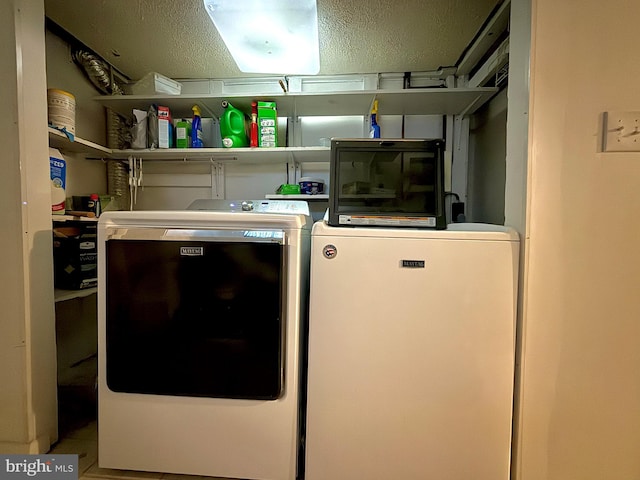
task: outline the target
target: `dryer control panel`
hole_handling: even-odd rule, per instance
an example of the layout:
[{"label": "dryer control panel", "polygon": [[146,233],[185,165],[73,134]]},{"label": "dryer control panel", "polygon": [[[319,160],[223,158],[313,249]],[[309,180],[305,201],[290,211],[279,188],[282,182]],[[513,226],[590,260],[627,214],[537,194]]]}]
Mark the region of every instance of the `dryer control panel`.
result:
[{"label": "dryer control panel", "polygon": [[200,199],[195,201],[187,208],[190,210],[199,210],[231,212],[248,212],[261,213],[284,214],[297,214],[310,215],[308,204],[306,201],[296,200],[235,200]]}]

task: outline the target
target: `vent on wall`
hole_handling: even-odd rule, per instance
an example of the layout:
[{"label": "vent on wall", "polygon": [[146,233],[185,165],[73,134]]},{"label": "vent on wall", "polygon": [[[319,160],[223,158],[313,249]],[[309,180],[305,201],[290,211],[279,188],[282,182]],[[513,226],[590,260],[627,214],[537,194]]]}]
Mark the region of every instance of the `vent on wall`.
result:
[{"label": "vent on wall", "polygon": [[72,57],[74,61],[83,71],[85,75],[98,90],[101,94],[108,94],[119,95],[124,94],[123,88],[119,83],[110,65],[97,55],[82,49],[73,50]]},{"label": "vent on wall", "polygon": [[47,17],[45,20],[45,26],[47,30],[61,39],[68,44],[72,53],[72,60],[83,72],[92,85],[102,94],[123,94],[122,86],[130,82],[130,78],[121,72],[94,51],[63,28]]}]

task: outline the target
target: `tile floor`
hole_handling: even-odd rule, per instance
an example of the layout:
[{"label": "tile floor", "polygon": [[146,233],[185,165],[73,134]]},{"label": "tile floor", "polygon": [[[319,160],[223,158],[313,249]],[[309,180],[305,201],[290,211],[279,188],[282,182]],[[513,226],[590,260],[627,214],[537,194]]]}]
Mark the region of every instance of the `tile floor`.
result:
[{"label": "tile floor", "polygon": [[97,456],[98,451],[97,418],[97,399],[95,387],[95,365],[93,375],[86,381],[58,388],[58,417],[59,441],[53,445],[50,454],[78,454],[79,480],[111,479],[118,480],[229,480],[219,477],[215,477],[162,473],[107,469],[98,467]]},{"label": "tile floor", "polygon": [[92,467],[97,464],[97,430],[96,421],[94,420],[85,425],[64,434],[61,431],[61,438],[53,447],[49,453],[52,454],[78,454],[78,459],[79,477],[84,478],[85,473]]},{"label": "tile floor", "polygon": [[90,480],[101,479],[124,480],[140,479],[147,480],[199,480],[203,479],[212,480],[225,480],[218,477],[205,477],[189,475],[180,475],[164,473],[142,472],[99,468],[97,461],[97,423],[94,418],[83,424],[77,425],[73,428],[61,434],[61,439],[51,449],[50,454],[78,454],[79,480]]}]

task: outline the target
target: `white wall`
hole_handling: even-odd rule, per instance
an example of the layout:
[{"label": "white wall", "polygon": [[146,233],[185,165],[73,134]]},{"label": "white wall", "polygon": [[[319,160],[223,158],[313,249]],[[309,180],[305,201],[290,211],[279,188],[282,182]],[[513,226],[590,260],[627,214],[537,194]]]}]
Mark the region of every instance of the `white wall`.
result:
[{"label": "white wall", "polygon": [[533,0],[533,8],[529,161],[528,231],[521,387],[516,480],[616,479],[640,479],[640,242],[640,228],[634,218],[640,211],[640,153],[598,153],[599,115],[606,110],[640,111],[640,97],[637,86],[640,75],[640,58],[636,51],[640,3],[626,0],[563,0]]},{"label": "white wall", "polygon": [[502,91],[480,110],[475,115],[471,122],[469,138],[469,145],[467,221],[498,224],[504,224],[505,218],[505,213],[506,135],[507,101],[507,89]]},{"label": "white wall", "polygon": [[2,233],[0,241],[3,262],[0,271],[0,303],[3,309],[0,318],[0,452],[5,453],[44,453],[57,438],[56,385],[51,220],[51,201],[48,152],[44,41],[44,6],[42,0],[11,0],[0,2],[0,84],[0,100],[3,110],[0,120],[0,138],[3,148],[0,190]]},{"label": "white wall", "polygon": [[[73,94],[76,100],[76,135],[84,139],[102,145],[106,145],[106,118],[103,106],[91,99],[101,94],[85,76],[82,70],[72,61],[69,44],[47,30],[45,37],[46,45],[46,63],[47,87],[65,90]],[[107,193],[107,185],[106,164],[99,160],[87,160],[82,155],[65,152],[61,152],[67,163],[67,177],[66,188],[67,196],[80,195],[88,195],[92,193]]]}]

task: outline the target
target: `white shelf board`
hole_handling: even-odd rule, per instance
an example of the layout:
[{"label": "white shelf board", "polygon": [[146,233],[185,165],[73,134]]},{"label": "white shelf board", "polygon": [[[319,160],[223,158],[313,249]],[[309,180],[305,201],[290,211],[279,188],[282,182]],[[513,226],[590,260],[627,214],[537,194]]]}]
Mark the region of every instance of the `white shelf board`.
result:
[{"label": "white shelf board", "polygon": [[265,195],[265,199],[281,199],[294,200],[317,201],[326,201],[330,198],[328,194],[317,194],[313,195],[307,194],[291,194],[287,195],[281,194],[269,194]]},{"label": "white shelf board", "polygon": [[286,162],[292,159],[299,162],[329,162],[330,147],[319,147],[288,147],[266,148],[226,148],[146,149],[113,150],[111,158],[127,158],[132,157],[150,160],[209,160],[219,162],[264,163],[273,163]]},{"label": "white shelf board", "polygon": [[448,115],[471,114],[491,98],[499,90],[495,88],[415,88],[411,89],[391,91],[381,90],[377,92],[376,97],[378,101],[378,115],[420,115],[435,114]]},{"label": "white shelf board", "polygon": [[91,295],[97,293],[97,287],[92,287],[84,289],[77,290],[73,290],[55,289],[54,294],[55,302],[59,302],[66,301],[71,299],[80,298],[86,297]]},{"label": "white shelf board", "polygon": [[57,222],[76,221],[97,222],[99,218],[95,217],[90,217],[80,216],[68,215],[52,214],[52,220]]},{"label": "white shelf board", "polygon": [[80,153],[89,156],[93,156],[103,158],[110,158],[112,150],[100,145],[81,138],[76,136],[74,137],[74,141],[70,141],[66,135],[59,131],[50,127],[49,128],[49,144],[50,146],[59,150],[63,153]]},{"label": "white shelf board", "polygon": [[250,95],[217,94],[213,95],[157,95],[151,96],[129,95],[117,95],[94,97],[99,103],[122,114],[130,115],[134,108],[146,110],[152,103],[170,107],[173,117],[191,117],[191,107],[196,104],[210,114],[220,117],[223,111],[222,101],[225,100],[246,113],[250,114],[252,101],[276,101],[279,117],[365,115],[369,113],[374,99],[379,100],[379,115],[424,115],[467,114],[472,113],[493,96],[499,89],[491,87],[480,88],[415,88],[411,89],[322,92],[283,93]]}]

